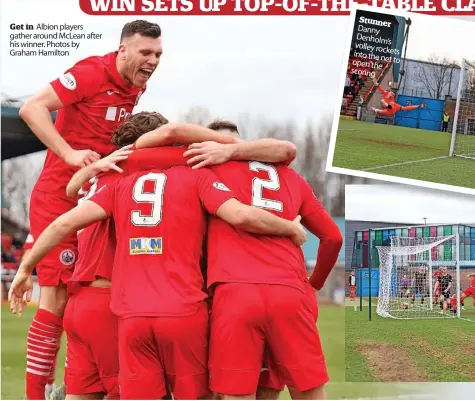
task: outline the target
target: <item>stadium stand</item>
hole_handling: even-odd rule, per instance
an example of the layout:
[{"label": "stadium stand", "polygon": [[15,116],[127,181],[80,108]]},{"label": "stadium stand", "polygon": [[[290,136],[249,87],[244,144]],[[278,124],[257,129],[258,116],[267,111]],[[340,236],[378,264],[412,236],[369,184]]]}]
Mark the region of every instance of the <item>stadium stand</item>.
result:
[{"label": "stadium stand", "polygon": [[[366,105],[367,102],[374,91],[374,85],[372,81],[369,77],[374,76],[377,80],[381,79],[390,66],[391,62],[384,63],[382,68],[378,69],[370,66],[361,66],[361,64],[368,64],[373,60],[350,56],[348,62],[345,86],[343,96],[341,114],[353,118],[357,116],[358,99],[361,95],[364,101],[362,106]],[[354,72],[356,69],[358,73]]]}]

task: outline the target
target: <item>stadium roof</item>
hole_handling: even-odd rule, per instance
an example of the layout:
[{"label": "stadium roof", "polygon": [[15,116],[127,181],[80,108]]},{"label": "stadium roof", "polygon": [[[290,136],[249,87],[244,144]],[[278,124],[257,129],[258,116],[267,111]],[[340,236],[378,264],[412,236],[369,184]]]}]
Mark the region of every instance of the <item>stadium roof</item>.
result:
[{"label": "stadium roof", "polygon": [[[1,159],[2,161],[8,159],[32,153],[47,149],[44,145],[32,132],[19,115],[19,107],[3,106],[2,104],[1,113],[1,126],[2,146]],[[55,117],[55,113],[52,113],[53,121]]]}]

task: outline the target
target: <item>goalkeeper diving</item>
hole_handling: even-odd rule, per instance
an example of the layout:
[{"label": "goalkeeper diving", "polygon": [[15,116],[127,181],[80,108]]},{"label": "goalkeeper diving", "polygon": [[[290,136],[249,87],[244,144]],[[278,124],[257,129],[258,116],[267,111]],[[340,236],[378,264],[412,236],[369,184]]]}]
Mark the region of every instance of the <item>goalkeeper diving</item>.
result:
[{"label": "goalkeeper diving", "polygon": [[403,106],[395,102],[395,93],[389,90],[388,91],[381,87],[377,80],[373,78],[373,82],[375,87],[381,92],[382,98],[381,102],[383,106],[383,109],[371,108],[374,112],[380,115],[387,115],[391,116],[396,114],[399,111],[408,111],[420,108],[424,108],[425,104]]}]

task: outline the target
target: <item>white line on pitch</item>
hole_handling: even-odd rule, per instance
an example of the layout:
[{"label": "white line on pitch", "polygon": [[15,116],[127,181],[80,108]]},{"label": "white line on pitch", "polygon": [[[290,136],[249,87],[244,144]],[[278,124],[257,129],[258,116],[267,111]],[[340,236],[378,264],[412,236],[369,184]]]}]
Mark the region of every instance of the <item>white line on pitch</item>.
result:
[{"label": "white line on pitch", "polygon": [[459,319],[467,321],[473,323],[475,323],[475,321],[473,320],[461,317],[459,317]]},{"label": "white line on pitch", "polygon": [[374,167],[363,169],[360,170],[362,171],[369,171],[390,167],[404,165],[430,161],[447,158],[450,156],[440,156],[433,158],[425,159],[410,161],[396,163],[385,165]]}]

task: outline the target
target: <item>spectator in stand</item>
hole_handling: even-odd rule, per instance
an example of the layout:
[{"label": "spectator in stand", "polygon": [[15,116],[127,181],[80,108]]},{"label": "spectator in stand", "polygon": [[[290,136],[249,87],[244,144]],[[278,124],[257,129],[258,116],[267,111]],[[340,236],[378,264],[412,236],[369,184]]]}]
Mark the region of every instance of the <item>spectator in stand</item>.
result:
[{"label": "spectator in stand", "polygon": [[20,232],[16,232],[18,233],[15,233],[12,239],[12,245],[17,249],[21,249],[23,246],[23,242],[22,238],[23,238],[22,234]]},{"label": "spectator in stand", "polygon": [[358,76],[357,83],[360,88],[364,85],[364,82],[363,77],[359,74]]},{"label": "spectator in stand", "polygon": [[360,95],[358,99],[357,106],[357,120],[361,120],[361,116],[362,108],[364,103],[364,99],[362,95]]},{"label": "spectator in stand", "polygon": [[341,109],[341,113],[344,113],[346,111],[347,103],[347,99],[345,98],[342,99]]},{"label": "spectator in stand", "polygon": [[347,74],[345,81],[345,88],[350,86],[351,84],[351,82],[349,77]]},{"label": "spectator in stand", "polygon": [[16,261],[11,249],[7,249],[2,246],[1,249],[1,254],[2,262],[7,263],[15,263]]},{"label": "spectator in stand", "polygon": [[358,77],[358,74],[357,73],[353,73],[351,77],[351,81],[356,81]]}]

